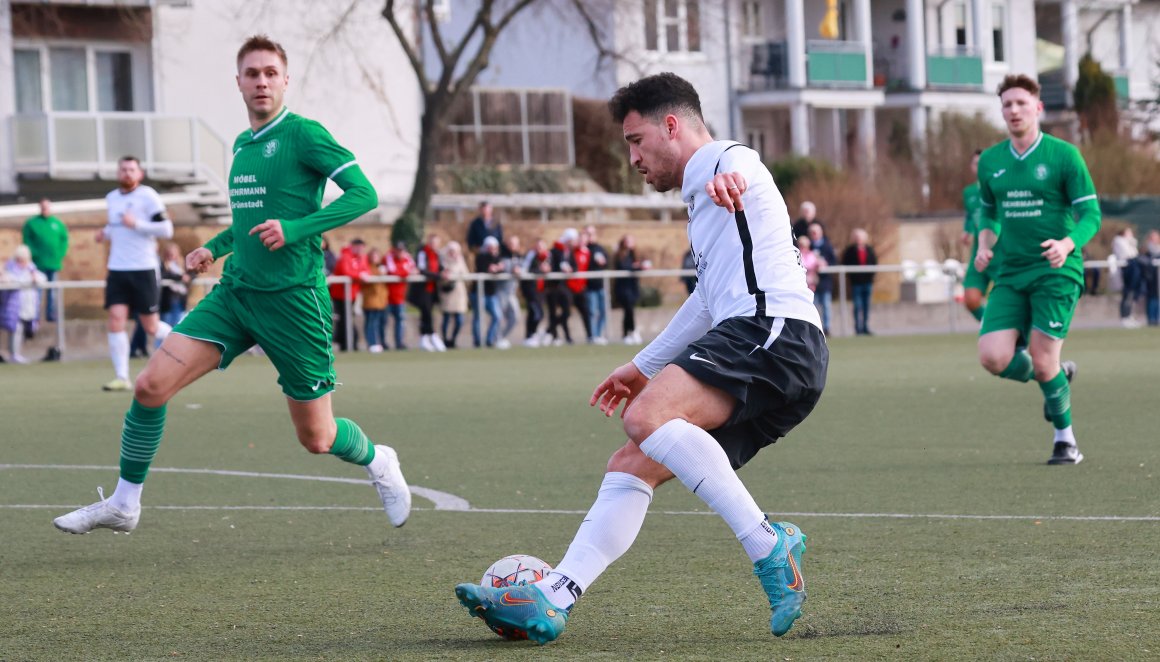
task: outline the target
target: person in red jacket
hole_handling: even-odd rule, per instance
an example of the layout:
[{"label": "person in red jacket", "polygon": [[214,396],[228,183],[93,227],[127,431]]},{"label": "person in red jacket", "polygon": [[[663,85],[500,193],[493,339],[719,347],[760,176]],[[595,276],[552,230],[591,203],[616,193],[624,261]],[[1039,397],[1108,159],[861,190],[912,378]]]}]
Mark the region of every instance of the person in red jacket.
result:
[{"label": "person in red jacket", "polygon": [[[587,342],[592,345],[593,339],[591,320],[591,313],[589,309],[587,293],[588,280],[583,278],[568,279],[568,287],[572,294],[573,303],[579,314],[584,327]],[[587,231],[579,231],[577,241],[572,253],[572,262],[576,273],[589,272],[592,254],[588,246],[590,237]]]},{"label": "person in red jacket", "polygon": [[[343,249],[334,268],[333,276],[349,276],[352,280],[349,293],[351,304],[357,299],[363,277],[370,276],[370,268],[367,256],[364,252],[365,242],[357,238]],[[336,283],[328,286],[333,306],[334,332],[334,340],[338,344],[340,351],[357,350],[358,340],[357,328],[354,330],[352,347],[347,347],[347,325],[350,321],[347,317],[346,295],[347,291],[344,284]]]},{"label": "person in red jacket", "polygon": [[[393,318],[393,325],[396,350],[407,350],[404,340],[405,334],[405,315],[407,284],[403,282],[388,284],[388,304],[387,309],[388,317]],[[400,241],[395,243],[393,249],[386,254],[384,261],[386,274],[406,278],[416,272],[416,266],[406,248],[405,242]]]}]

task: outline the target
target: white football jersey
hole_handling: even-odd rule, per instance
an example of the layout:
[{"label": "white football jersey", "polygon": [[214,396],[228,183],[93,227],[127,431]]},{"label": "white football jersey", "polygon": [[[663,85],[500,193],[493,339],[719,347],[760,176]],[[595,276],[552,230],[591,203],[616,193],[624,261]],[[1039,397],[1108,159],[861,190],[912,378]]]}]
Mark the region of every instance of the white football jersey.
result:
[{"label": "white football jersey", "polygon": [[[106,196],[108,215],[104,234],[110,245],[108,269],[115,271],[157,270],[160,264],[158,252],[157,238],[172,238],[173,227],[159,194],[149,186],[139,185],[127,194],[116,188]],[[122,223],[126,211],[132,215],[137,224],[131,228]]]},{"label": "white football jersey", "polygon": [[[698,281],[693,296],[701,296],[715,326],[730,317],[747,316],[785,317],[802,320],[821,328],[821,322],[813,301],[813,293],[808,287],[800,253],[793,241],[791,224],[785,203],[768,170],[754,150],[733,141],[715,141],[699,148],[686,164],[681,194],[689,209],[688,237],[696,262]],[[705,190],[706,184],[718,173],[739,172],[748,185],[742,199],[744,209],[733,214],[715,204]]]}]

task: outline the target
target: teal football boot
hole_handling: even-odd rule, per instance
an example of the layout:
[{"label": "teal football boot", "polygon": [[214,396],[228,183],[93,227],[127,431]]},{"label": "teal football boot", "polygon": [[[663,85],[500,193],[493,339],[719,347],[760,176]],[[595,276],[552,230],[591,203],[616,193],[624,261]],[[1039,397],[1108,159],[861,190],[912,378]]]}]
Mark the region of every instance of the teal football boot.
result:
[{"label": "teal football boot", "polygon": [[462,605],[467,608],[470,615],[480,618],[498,635],[509,640],[522,640],[529,639],[542,645],[555,640],[563,633],[569,612],[555,607],[538,588],[531,584],[494,588],[468,583],[456,585],[455,592]]},{"label": "teal football boot", "polygon": [[801,607],[807,598],[805,582],[801,569],[801,558],[806,549],[806,535],[794,524],[788,522],[770,523],[779,539],[769,556],[754,563],[754,572],[767,594],[772,612],[770,623],[772,633],[779,637],[788,632],[797,618],[801,616]]}]

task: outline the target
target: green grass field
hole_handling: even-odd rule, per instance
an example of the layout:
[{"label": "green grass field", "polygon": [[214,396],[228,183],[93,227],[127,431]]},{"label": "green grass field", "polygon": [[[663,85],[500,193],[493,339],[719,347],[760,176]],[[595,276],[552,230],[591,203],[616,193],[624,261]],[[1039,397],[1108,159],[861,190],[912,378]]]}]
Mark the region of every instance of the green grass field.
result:
[{"label": "green grass field", "polygon": [[638,543],[583,597],[562,639],[546,647],[501,641],[457,604],[453,584],[478,579],[490,562],[509,553],[530,553],[556,563],[595,495],[608,455],[624,441],[617,425],[586,406],[593,385],[632,353],[623,347],[341,357],[336,410],[399,451],[410,483],[467,500],[470,510],[439,510],[421,496],[406,527],[391,530],[370,486],[344,482],[164,471],[168,468],[363,479],[363,471],[332,458],[311,457],[296,444],[272,368],[264,359],[247,357],[180,394],[169,406],[167,434],[147,485],[141,525],[134,534],[70,536],[53,529],[52,517],[96,499],[95,486],[114,489],[120,424],[129,397],[99,392],[109,370],[105,362],[3,367],[0,407],[0,660],[154,659],[700,659],[704,660],[909,659],[1157,659],[1160,655],[1160,445],[1156,430],[1160,335],[1151,330],[1074,332],[1065,353],[1081,366],[1073,391],[1075,425],[1086,460],[1078,467],[1047,467],[1051,439],[1037,387],[990,379],[975,363],[973,338],[967,335],[835,340],[827,391],[813,416],[787,439],[764,451],[740,473],[760,504],[775,516],[794,521],[810,535],[804,566],[810,593],[803,618],[780,640],[768,634],[768,608],[743,552],[724,523],[675,482],[658,491]]}]

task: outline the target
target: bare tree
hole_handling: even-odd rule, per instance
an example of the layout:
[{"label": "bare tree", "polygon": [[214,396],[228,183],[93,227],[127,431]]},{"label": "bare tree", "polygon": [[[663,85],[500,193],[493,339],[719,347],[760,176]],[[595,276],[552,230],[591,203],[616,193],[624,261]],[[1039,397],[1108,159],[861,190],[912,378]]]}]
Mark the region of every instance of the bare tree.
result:
[{"label": "bare tree", "polygon": [[447,127],[451,112],[460,96],[467,92],[487,65],[489,57],[500,35],[520,13],[539,0],[480,0],[478,8],[468,27],[457,41],[449,42],[436,13],[435,0],[420,0],[415,29],[429,38],[437,60],[437,78],[429,77],[418,39],[412,40],[399,20],[400,12],[396,0],[387,0],[382,14],[395,34],[421,86],[423,100],[417,168],[413,188],[405,209],[393,227],[392,238],[413,243],[420,239],[434,189],[436,155],[439,139]]}]

